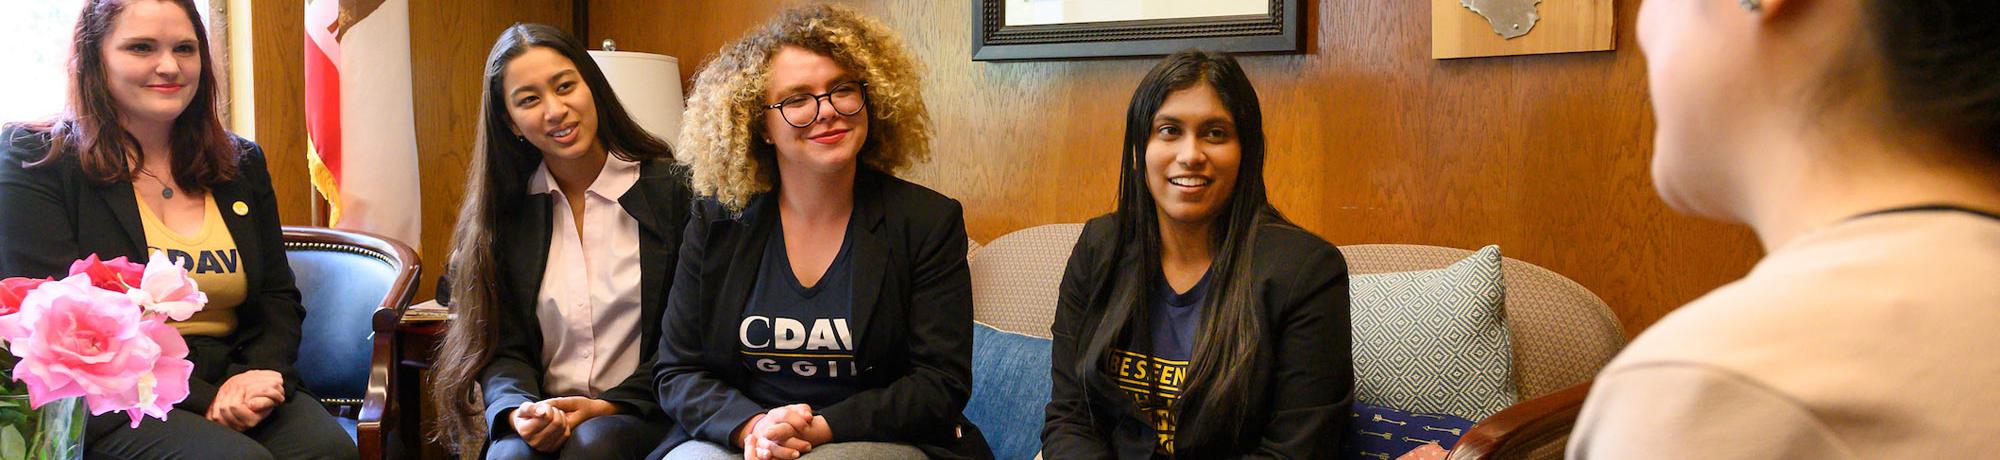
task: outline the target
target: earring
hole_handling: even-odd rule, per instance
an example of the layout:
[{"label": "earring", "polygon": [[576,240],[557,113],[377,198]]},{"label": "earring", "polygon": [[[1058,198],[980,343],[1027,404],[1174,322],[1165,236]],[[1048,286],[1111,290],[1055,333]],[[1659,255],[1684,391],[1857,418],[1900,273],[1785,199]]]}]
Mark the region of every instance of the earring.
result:
[{"label": "earring", "polygon": [[1761,11],[1761,0],[1739,0],[1740,6],[1746,10],[1752,12],[1757,12]]}]

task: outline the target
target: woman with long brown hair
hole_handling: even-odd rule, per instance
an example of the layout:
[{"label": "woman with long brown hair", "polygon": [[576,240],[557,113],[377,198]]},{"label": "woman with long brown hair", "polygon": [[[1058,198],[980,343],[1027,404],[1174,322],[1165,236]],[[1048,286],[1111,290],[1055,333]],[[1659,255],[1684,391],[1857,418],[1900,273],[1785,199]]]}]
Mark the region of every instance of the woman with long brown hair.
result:
[{"label": "woman with long brown hair", "polygon": [[277,207],[260,147],[224,131],[216,112],[217,92],[208,39],[194,3],[187,0],[95,0],[86,2],[75,27],[67,107],[51,122],[11,125],[0,136],[0,204],[0,277],[64,275],[71,261],[93,254],[103,258],[125,257],[142,262],[155,250],[188,269],[209,301],[205,309],[186,320],[169,323],[185,337],[194,368],[189,383],[191,393],[160,421],[146,421],[131,428],[128,417],[116,413],[90,417],[85,436],[87,456],[94,458],[356,458],[355,443],[304,386],[294,370],[304,312],[283,247]]},{"label": "woman with long brown hair", "polygon": [[1287,221],[1269,202],[1264,179],[1266,146],[1258,95],[1234,57],[1191,49],[1166,57],[1142,79],[1128,106],[1116,211],[1087,222],[1066,266],[1052,330],[1052,400],[1047,406],[1042,449],[1047,458],[1333,458],[1353,400],[1347,266],[1336,247]]},{"label": "woman with long brown hair", "polygon": [[691,199],[684,170],[673,164],[669,146],[642,130],[626,112],[605,77],[579,41],[556,28],[538,24],[518,24],[503,31],[487,59],[478,134],[449,262],[451,307],[457,316],[447,333],[429,389],[439,415],[439,435],[462,454],[497,459],[554,457],[602,460],[641,457],[675,433],[654,399],[651,384],[654,349],[659,341],[660,311],[672,282],[672,270]]}]

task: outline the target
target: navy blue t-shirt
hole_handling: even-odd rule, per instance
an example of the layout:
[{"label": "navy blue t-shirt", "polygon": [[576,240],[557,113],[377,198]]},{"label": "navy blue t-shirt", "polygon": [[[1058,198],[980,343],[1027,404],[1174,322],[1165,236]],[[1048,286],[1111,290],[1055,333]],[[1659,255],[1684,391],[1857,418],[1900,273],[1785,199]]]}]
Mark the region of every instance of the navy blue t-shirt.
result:
[{"label": "navy blue t-shirt", "polygon": [[1147,314],[1145,349],[1138,349],[1137,344],[1127,343],[1133,350],[1113,348],[1115,378],[1120,386],[1149,417],[1157,434],[1156,453],[1171,454],[1177,425],[1175,406],[1181,396],[1201,316],[1201,304],[1206,296],[1212,275],[1206,274],[1187,292],[1175,292],[1163,276],[1156,280]]},{"label": "navy blue t-shirt", "polygon": [[1149,313],[1150,323],[1151,353],[1154,357],[1185,362],[1192,356],[1194,334],[1199,326],[1200,312],[1199,305],[1206,295],[1211,276],[1206,274],[1186,293],[1176,293],[1163,277],[1156,282],[1157,287]]},{"label": "navy blue t-shirt", "polygon": [[767,405],[804,403],[819,407],[837,403],[860,391],[854,349],[857,338],[849,326],[853,302],[851,250],[851,236],[843,239],[842,247],[821,279],[812,287],[804,287],[791,269],[781,225],[767,241],[757,280],[748,299],[737,330],[741,360],[753,377],[743,392],[754,400]]}]

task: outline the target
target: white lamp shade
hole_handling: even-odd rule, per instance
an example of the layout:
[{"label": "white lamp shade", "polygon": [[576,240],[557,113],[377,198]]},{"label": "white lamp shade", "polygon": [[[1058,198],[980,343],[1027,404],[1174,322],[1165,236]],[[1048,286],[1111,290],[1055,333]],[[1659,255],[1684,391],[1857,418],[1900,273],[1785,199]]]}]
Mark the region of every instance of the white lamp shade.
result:
[{"label": "white lamp shade", "polygon": [[685,105],[677,59],[670,56],[636,52],[591,50],[590,54],[602,70],[621,103],[632,118],[646,131],[666,142],[675,142]]}]

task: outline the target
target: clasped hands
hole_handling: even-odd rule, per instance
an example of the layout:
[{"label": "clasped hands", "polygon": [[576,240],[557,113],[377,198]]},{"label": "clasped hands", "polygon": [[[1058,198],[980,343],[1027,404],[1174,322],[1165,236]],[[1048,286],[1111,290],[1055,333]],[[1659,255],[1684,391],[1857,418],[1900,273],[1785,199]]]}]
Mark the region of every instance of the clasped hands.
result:
[{"label": "clasped hands", "polygon": [[811,406],[804,404],[795,404],[775,408],[751,418],[738,428],[734,437],[743,452],[744,460],[792,460],[812,451],[813,447],[830,441],[832,435],[824,417],[814,415]]},{"label": "clasped hands", "polygon": [[286,401],[282,374],[269,370],[249,370],[228,378],[217,390],[216,396],[203,417],[235,431],[242,432],[255,427],[271,414],[274,409]]},{"label": "clasped hands", "polygon": [[546,399],[542,401],[523,403],[512,412],[509,418],[515,430],[530,447],[539,452],[552,453],[560,451],[577,426],[592,418],[616,413],[616,407],[609,402],[580,396],[571,396]]}]

